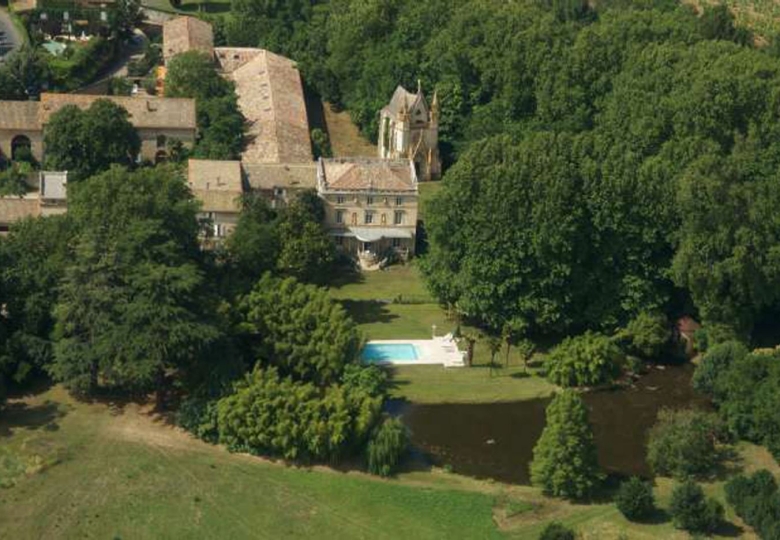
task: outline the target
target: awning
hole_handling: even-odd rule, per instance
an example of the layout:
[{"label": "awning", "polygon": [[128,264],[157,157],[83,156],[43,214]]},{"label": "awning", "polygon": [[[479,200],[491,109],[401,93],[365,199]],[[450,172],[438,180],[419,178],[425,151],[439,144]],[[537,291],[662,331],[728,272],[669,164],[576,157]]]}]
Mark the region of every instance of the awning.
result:
[{"label": "awning", "polygon": [[333,236],[354,237],[363,242],[374,242],[386,238],[412,239],[413,235],[412,230],[407,228],[377,227],[350,227],[346,229],[338,231],[330,231]]}]

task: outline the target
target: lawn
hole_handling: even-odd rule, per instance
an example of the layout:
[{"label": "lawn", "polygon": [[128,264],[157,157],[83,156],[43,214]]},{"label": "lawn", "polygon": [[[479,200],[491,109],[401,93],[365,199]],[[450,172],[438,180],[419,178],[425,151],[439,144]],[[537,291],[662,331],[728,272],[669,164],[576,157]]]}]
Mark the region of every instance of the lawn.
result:
[{"label": "lawn", "polygon": [[432,474],[424,478],[425,487],[374,479],[360,473],[339,473],[329,470],[309,470],[287,467],[247,456],[229,454],[225,449],[197,441],[133,404],[122,407],[78,403],[57,387],[33,398],[14,403],[0,415],[1,473],[6,484],[15,483],[13,487],[0,490],[0,537],[21,540],[29,538],[392,538],[498,537],[492,518],[493,497],[485,492],[437,486]]},{"label": "lawn", "polygon": [[[687,538],[674,529],[661,512],[656,523],[636,524],[626,521],[611,503],[572,504],[543,497],[536,488],[473,480],[439,470],[412,470],[392,480],[379,480],[359,472],[338,472],[322,467],[308,469],[286,466],[246,455],[231,454],[220,447],[197,441],[137,404],[82,403],[71,399],[61,387],[55,387],[13,402],[0,415],[0,483],[11,487],[0,488],[0,538],[19,540],[38,538],[167,538],[427,538],[468,539],[506,538],[535,539],[546,522],[556,519],[576,528],[584,539]],[[777,476],[780,470],[764,449],[745,444],[739,448],[745,470],[768,466]],[[655,490],[662,507],[667,503],[672,481],[660,480]],[[722,481],[705,485],[706,491],[722,499]],[[720,532],[726,536],[740,536],[743,530],[733,523]]]},{"label": "lawn", "polygon": [[349,112],[344,110],[336,111],[331,104],[323,102],[322,107],[324,114],[324,119],[334,157],[376,157],[378,151],[376,146],[362,135],[357,127],[352,121]]},{"label": "lawn", "polygon": [[[426,288],[417,266],[413,263],[408,265],[397,265],[383,271],[363,273],[330,288],[331,296],[342,302],[367,339],[428,339],[432,336],[434,324],[439,337],[456,329],[456,324],[434,300]],[[510,350],[508,363],[503,349],[496,359],[494,367],[490,368],[490,352],[484,343],[478,342],[475,347],[474,368],[445,368],[438,366],[405,366],[392,368],[392,397],[423,403],[458,402],[487,402],[531,399],[551,395],[555,387],[536,375],[535,369],[526,370],[521,359],[515,350]],[[464,331],[474,330],[464,326]]]}]

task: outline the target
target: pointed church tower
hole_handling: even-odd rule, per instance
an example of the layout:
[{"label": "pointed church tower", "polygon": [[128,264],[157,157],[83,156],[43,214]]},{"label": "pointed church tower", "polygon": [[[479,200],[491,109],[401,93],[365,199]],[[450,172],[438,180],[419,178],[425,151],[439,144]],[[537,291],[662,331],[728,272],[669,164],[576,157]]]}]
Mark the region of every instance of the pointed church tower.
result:
[{"label": "pointed church tower", "polygon": [[441,165],[438,148],[438,134],[439,102],[436,92],[429,107],[423,92],[421,81],[419,80],[416,94],[409,92],[401,86],[397,87],[389,104],[380,111],[378,146],[379,157],[385,159],[413,159],[419,180],[430,180],[439,178],[441,174]]}]

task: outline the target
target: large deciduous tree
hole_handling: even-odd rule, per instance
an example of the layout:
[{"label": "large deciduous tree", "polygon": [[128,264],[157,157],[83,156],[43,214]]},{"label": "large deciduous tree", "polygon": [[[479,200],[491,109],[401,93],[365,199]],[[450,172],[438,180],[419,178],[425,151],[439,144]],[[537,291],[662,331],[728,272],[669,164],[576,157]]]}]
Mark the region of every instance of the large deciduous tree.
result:
[{"label": "large deciduous tree", "polygon": [[129,114],[124,108],[108,100],[100,99],[92,103],[88,109],[82,110],[73,105],[67,105],[52,115],[45,131],[44,142],[46,149],[46,165],[49,169],[69,171],[69,180],[74,181],[82,180],[107,169],[113,164],[132,166],[140,150],[140,139],[129,119]]},{"label": "large deciduous tree", "polygon": [[56,320],[54,361],[50,368],[52,375],[79,393],[94,393],[99,383],[129,391],[158,390],[158,400],[162,398],[166,373],[172,370],[186,371],[220,335],[207,312],[209,304],[198,262],[196,205],[182,179],[173,168],[161,167],[132,173],[116,168],[82,183],[71,193],[70,214],[80,230],[78,248],[64,280],[55,313]]}]

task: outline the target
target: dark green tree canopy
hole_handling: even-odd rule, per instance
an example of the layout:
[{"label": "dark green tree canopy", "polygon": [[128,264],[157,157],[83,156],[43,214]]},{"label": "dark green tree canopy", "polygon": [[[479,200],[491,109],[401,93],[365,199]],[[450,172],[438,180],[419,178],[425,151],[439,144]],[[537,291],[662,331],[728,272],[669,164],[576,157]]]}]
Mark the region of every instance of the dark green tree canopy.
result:
[{"label": "dark green tree canopy", "polygon": [[46,167],[55,170],[65,170],[69,172],[69,181],[82,180],[107,169],[113,164],[129,166],[133,165],[140,150],[140,140],[136,131],[130,122],[128,112],[123,108],[108,100],[96,100],[86,111],[72,105],[66,106],[53,114],[45,129],[44,142],[46,149]]},{"label": "dark green tree canopy", "polygon": [[259,360],[277,366],[282,374],[323,385],[329,384],[338,379],[347,365],[357,362],[362,341],[353,321],[348,316],[341,305],[333,301],[326,291],[312,285],[303,285],[292,278],[280,279],[266,274],[243,300],[241,306],[244,319],[243,326],[253,343]]}]

